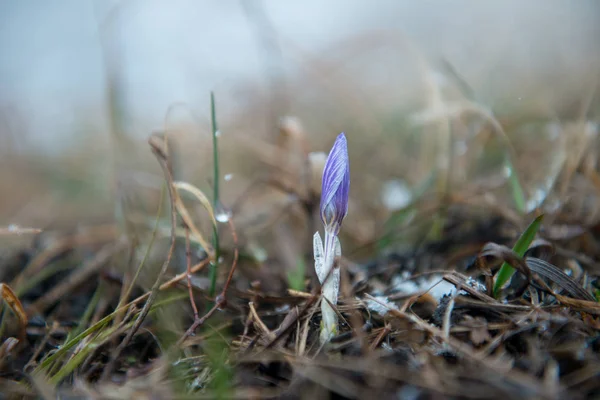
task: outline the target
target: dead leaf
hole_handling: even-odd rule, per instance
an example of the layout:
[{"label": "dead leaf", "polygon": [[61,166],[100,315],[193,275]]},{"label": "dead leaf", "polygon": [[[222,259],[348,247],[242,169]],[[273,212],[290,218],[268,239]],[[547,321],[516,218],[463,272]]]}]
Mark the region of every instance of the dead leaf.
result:
[{"label": "dead leaf", "polygon": [[19,340],[13,337],[8,337],[0,347],[0,370],[4,365],[4,363],[7,358],[15,348],[19,342]]},{"label": "dead leaf", "polygon": [[591,302],[595,302],[595,298],[589,293],[578,283],[556,266],[544,260],[532,257],[528,257],[525,261],[532,272],[533,272],[544,278],[549,280],[568,293],[570,297],[577,299],[590,301]]},{"label": "dead leaf", "polygon": [[23,339],[25,338],[25,330],[28,324],[28,318],[22,305],[20,301],[12,289],[8,285],[4,283],[0,283],[0,294],[2,298],[9,306],[15,315],[18,317],[20,325],[20,338]]}]

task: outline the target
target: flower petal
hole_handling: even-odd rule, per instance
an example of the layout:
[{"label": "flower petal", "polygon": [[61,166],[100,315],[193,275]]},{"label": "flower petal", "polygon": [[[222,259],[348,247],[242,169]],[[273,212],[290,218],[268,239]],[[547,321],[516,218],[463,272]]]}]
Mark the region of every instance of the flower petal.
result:
[{"label": "flower petal", "polygon": [[321,199],[321,216],[325,225],[336,221],[340,225],[347,212],[347,208],[349,189],[349,162],[347,148],[347,141],[343,132],[337,138],[327,158],[323,171]]}]

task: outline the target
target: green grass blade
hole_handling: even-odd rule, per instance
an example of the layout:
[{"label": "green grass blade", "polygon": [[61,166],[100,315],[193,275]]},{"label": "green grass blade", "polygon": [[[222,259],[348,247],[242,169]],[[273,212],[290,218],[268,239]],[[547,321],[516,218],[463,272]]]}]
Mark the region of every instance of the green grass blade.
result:
[{"label": "green grass blade", "polygon": [[[521,257],[523,257],[525,253],[534,239],[536,234],[538,231],[543,218],[543,214],[533,220],[514,245],[513,251]],[[497,297],[502,287],[511,277],[515,271],[509,264],[505,263],[504,262],[496,276],[493,291],[494,297]]]},{"label": "green grass blade", "polygon": [[69,332],[65,341],[68,342],[74,337],[80,334],[85,328],[90,320],[99,301],[104,292],[105,281],[100,281],[95,291],[93,296],[88,305],[76,328]]},{"label": "green grass blade", "polygon": [[505,167],[508,172],[508,179],[514,203],[519,213],[525,214],[526,210],[526,204],[524,192],[521,185],[515,168],[511,161],[509,156],[507,155],[505,159]]},{"label": "green grass blade", "polygon": [[[213,182],[213,209],[217,210],[219,206],[219,181],[220,177],[219,166],[218,138],[219,134],[216,117],[215,98],[212,91],[210,96],[211,112],[212,133],[213,143],[213,169],[214,173]],[[210,289],[209,293],[211,297],[214,297],[216,290],[217,267],[220,256],[218,228],[215,224],[213,230],[213,244],[215,257],[214,258],[210,265],[210,270],[209,274],[210,278]]]},{"label": "green grass blade", "polygon": [[[40,363],[36,368],[33,373],[42,373],[58,359],[68,353],[68,351],[80,343],[85,338],[96,333],[101,333],[104,328],[113,320],[119,310],[115,310],[114,312],[108,315],[70,340],[65,342],[59,349]],[[159,301],[152,305],[150,312],[151,313],[164,305],[186,298],[189,295],[185,292],[168,297],[164,300]],[[135,319],[140,311],[139,311],[132,317]]]},{"label": "green grass blade", "polygon": [[72,348],[82,341],[83,339],[92,334],[100,331],[111,322],[115,315],[116,314],[112,313],[94,324],[92,326],[70,340],[65,342],[57,351],[48,357],[43,360],[34,371],[34,373],[42,373],[53,363],[61,357],[65,355]]}]

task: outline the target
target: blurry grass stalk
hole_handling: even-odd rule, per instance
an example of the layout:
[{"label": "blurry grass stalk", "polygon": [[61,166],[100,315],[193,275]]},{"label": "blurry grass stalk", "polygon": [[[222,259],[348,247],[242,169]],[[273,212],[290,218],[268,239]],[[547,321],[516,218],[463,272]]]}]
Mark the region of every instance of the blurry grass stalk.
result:
[{"label": "blurry grass stalk", "polygon": [[[211,92],[210,97],[212,134],[213,146],[213,169],[214,173],[213,180],[213,209],[217,211],[220,202],[219,193],[219,162],[218,141],[219,133],[217,124],[214,92]],[[213,238],[214,258],[210,265],[209,277],[210,279],[210,289],[209,294],[211,297],[215,297],[217,275],[217,271],[220,255],[219,240],[218,227],[215,223],[213,227]]]},{"label": "blurry grass stalk", "polygon": [[[50,383],[54,385],[58,384],[84,362],[88,355],[92,353],[95,349],[104,344],[112,338],[118,331],[122,334],[131,328],[136,323],[135,318],[132,318],[128,323],[112,327],[99,330],[97,335],[92,339],[91,339],[77,350],[75,352],[68,361],[61,366],[50,379]],[[156,302],[151,309],[151,314],[161,307],[169,304],[174,301],[181,299],[181,295],[175,295],[174,297],[168,298],[161,302]],[[82,341],[87,339],[83,338]]]},{"label": "blurry grass stalk", "polygon": [[[523,257],[525,253],[534,239],[538,231],[543,218],[543,214],[533,220],[514,245],[513,250],[519,257]],[[504,262],[496,275],[493,290],[493,296],[497,298],[502,288],[506,283],[511,278],[515,271],[508,263]]]},{"label": "blurry grass stalk", "polygon": [[504,166],[508,172],[508,178],[514,203],[519,213],[524,214],[527,212],[526,207],[527,207],[523,189],[520,183],[518,175],[513,162],[514,152],[509,140],[502,127],[492,112],[477,104],[480,104],[474,91],[464,78],[460,75],[449,61],[444,59],[442,62],[442,67],[449,77],[451,77],[459,90],[466,99],[469,107],[465,107],[465,111],[469,111],[474,112],[482,117],[491,124],[497,134],[501,136],[506,146],[506,150],[504,162]]},{"label": "blurry grass stalk", "polygon": [[85,330],[85,326],[88,324],[101,297],[104,293],[105,281],[101,280],[98,285],[96,289],[92,298],[88,304],[84,313],[80,319],[78,324],[76,328],[70,331],[65,340],[66,343],[71,340]]},{"label": "blurry grass stalk", "polygon": [[[443,203],[451,184],[453,149],[452,129],[451,124],[452,120],[467,114],[477,115],[489,123],[495,133],[500,136],[506,147],[504,164],[513,200],[518,211],[522,214],[526,214],[526,202],[523,190],[514,163],[516,159],[515,152],[504,130],[491,110],[481,105],[476,99],[472,90],[469,86],[447,61],[442,62],[446,75],[442,76],[428,66],[425,61],[420,59],[420,63],[424,73],[424,81],[427,98],[427,106],[424,111],[414,116],[415,123],[429,127],[431,131],[424,130],[425,139],[421,149],[420,160],[422,164],[421,170],[426,170],[433,164],[438,172],[436,188]],[[453,79],[464,97],[461,101],[449,102],[444,99],[442,90],[443,80],[448,76]],[[443,228],[443,219],[436,215],[431,233],[435,236],[441,233],[440,229]]]},{"label": "blurry grass stalk", "polygon": [[504,144],[505,148],[504,166],[509,184],[513,201],[518,212],[523,215],[527,212],[526,207],[526,202],[523,187],[522,187],[517,168],[515,167],[516,155],[515,151],[507,135],[502,126],[496,118],[492,111],[472,101],[465,101],[463,104],[459,105],[460,113],[470,113],[478,115],[488,122],[495,132],[500,138]]},{"label": "blurry grass stalk", "polygon": [[15,290],[18,296],[21,296],[29,291],[42,282],[59,273],[67,270],[72,269],[77,265],[68,260],[60,260],[49,264],[32,276],[22,281],[19,285]]},{"label": "blurry grass stalk", "polygon": [[412,190],[412,196],[413,200],[405,207],[393,212],[385,223],[383,228],[385,233],[377,240],[376,248],[379,253],[384,250],[395,241],[397,241],[415,219],[423,211],[419,209],[419,205],[423,203],[424,196],[435,180],[437,175],[435,171],[431,171],[427,178]]},{"label": "blurry grass stalk", "polygon": [[[449,187],[451,187],[451,160],[453,156],[452,147],[453,147],[450,123],[450,116],[442,116],[433,120],[430,126],[431,131],[425,131],[426,140],[422,150],[426,152],[425,160],[434,160],[435,170],[437,171],[436,184],[436,189],[440,203],[443,205],[447,196]],[[435,76],[435,72],[428,67],[425,80],[428,101],[427,108],[431,110],[441,110],[445,108],[443,96],[439,81]],[[438,240],[441,238],[445,221],[445,214],[444,209],[442,206],[434,216],[433,223],[430,233],[431,240]]]},{"label": "blurry grass stalk", "polygon": [[288,286],[292,289],[298,291],[305,291],[305,281],[304,283],[305,276],[306,266],[305,262],[302,257],[298,257],[296,268],[287,272]]},{"label": "blurry grass stalk", "polygon": [[210,381],[209,386],[214,391],[210,394],[216,399],[231,399],[231,385],[234,379],[232,369],[228,362],[229,358],[229,348],[227,343],[223,341],[221,337],[217,336],[207,341],[206,351],[209,363],[212,370],[212,378]]},{"label": "blurry grass stalk", "polygon": [[158,229],[162,211],[162,206],[166,192],[164,183],[161,188],[160,198],[154,225],[151,235],[149,243],[145,253],[127,289],[121,298],[118,304],[117,309],[121,308],[122,305],[128,301],[128,299],[147,260],[154,243]]},{"label": "blurry grass stalk", "polygon": [[[191,215],[187,209],[179,193],[181,190],[189,192],[197,198],[206,209],[210,216],[213,224],[213,229],[216,229],[216,221],[211,204],[204,200],[205,198],[204,194],[196,187],[185,182],[173,182],[172,185],[174,193],[174,197],[175,207],[179,215],[187,227],[191,232],[198,242],[209,256],[210,258],[214,258],[214,251],[213,250],[195,224]],[[183,237],[186,237],[186,229],[183,229]]]},{"label": "blurry grass stalk", "polygon": [[6,319],[7,310],[4,306],[3,308],[3,303],[0,303],[0,321],[1,319],[0,328],[0,338],[4,337],[4,332],[6,328],[6,323],[7,317]]},{"label": "blurry grass stalk", "polygon": [[519,180],[516,170],[512,162],[509,154],[506,154],[504,165],[507,172],[507,177],[510,186],[513,199],[518,212],[521,214],[526,214],[526,202],[524,192]]}]

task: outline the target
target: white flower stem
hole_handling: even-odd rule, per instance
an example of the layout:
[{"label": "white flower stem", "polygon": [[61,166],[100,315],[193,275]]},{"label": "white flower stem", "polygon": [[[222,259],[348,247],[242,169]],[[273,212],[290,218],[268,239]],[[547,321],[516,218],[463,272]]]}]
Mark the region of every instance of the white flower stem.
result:
[{"label": "white flower stem", "polygon": [[341,248],[337,236],[325,228],[325,241],[320,260],[321,264],[317,271],[322,287],[323,298],[321,302],[322,322],[320,337],[321,343],[327,342],[331,337],[337,333],[338,321],[338,317],[336,311],[331,307],[337,304],[340,282],[340,272],[339,267],[335,266],[335,258],[341,256]]}]

